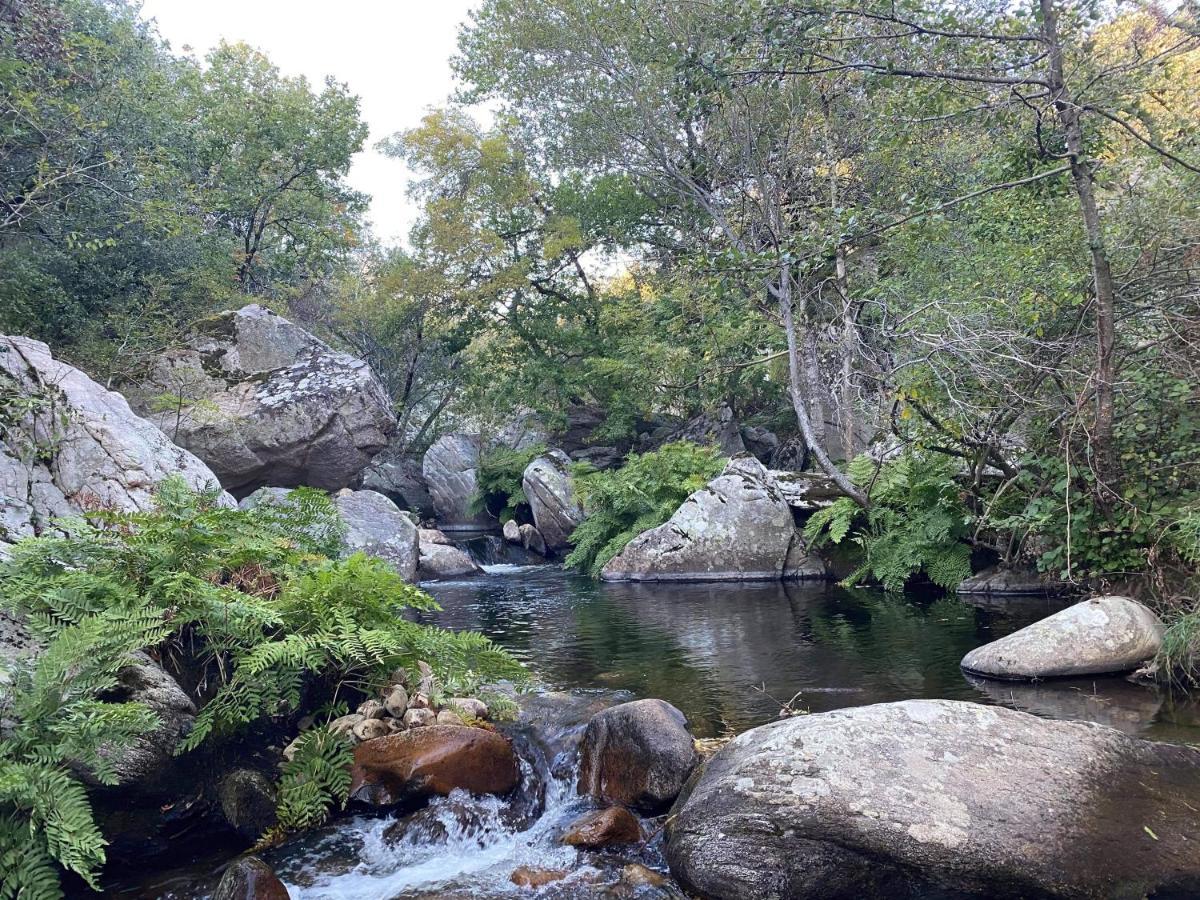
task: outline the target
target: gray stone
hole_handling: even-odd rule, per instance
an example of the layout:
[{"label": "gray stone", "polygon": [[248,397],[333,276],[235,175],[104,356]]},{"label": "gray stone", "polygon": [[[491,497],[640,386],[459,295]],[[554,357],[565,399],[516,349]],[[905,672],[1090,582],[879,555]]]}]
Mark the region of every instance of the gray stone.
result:
[{"label": "gray stone", "polygon": [[421,461],[398,452],[384,451],[372,461],[362,474],[361,489],[377,491],[392,499],[400,508],[415,513],[419,519],[432,517],[434,513],[433,501],[422,472]]},{"label": "gray stone", "polygon": [[[0,428],[0,544],[11,544],[51,528],[54,520],[97,508],[137,511],[153,508],[155,485],[169,475],[178,475],[193,488],[217,487],[217,476],[194,455],[172,443],[154,424],[135,415],[123,396],[103,388],[79,370],[53,358],[46,344],[26,338],[0,335],[0,397],[13,399],[10,413]],[[233,506],[232,498],[222,494],[221,504]]]},{"label": "gray stone", "polygon": [[609,804],[618,804],[649,813],[661,812],[674,800],[698,763],[699,758],[685,717],[677,708],[660,699],[643,699],[611,707],[598,713],[589,721],[580,745],[579,792]]},{"label": "gray stone", "polygon": [[570,453],[570,458],[576,462],[586,463],[599,470],[606,470],[619,466],[624,457],[624,453],[617,446],[597,446],[581,448]]},{"label": "gray stone", "polygon": [[960,663],[967,672],[991,677],[1015,680],[1132,671],[1156,655],[1161,646],[1164,625],[1152,611],[1127,597],[1101,596],[1080,602],[1009,635],[970,651]]},{"label": "gray stone", "polygon": [[827,568],[824,560],[818,555],[810,552],[806,542],[801,531],[795,530],[785,561],[782,576],[783,580],[822,580],[827,578]]},{"label": "gray stone", "polygon": [[1003,897],[1141,898],[1148,895],[1194,896],[1200,888],[1200,842],[1193,840],[1195,809],[1200,808],[1200,750],[1137,740],[1099,725],[1051,721],[1011,710],[955,701],[913,700],[791,718],[744,732],[716,753],[680,797],[668,821],[666,854],[673,874],[695,895],[740,900],[912,896],[910,878],[932,895]]},{"label": "gray stone", "polygon": [[607,581],[660,581],[683,580],[705,581],[780,580],[796,528],[788,504],[770,482],[766,468],[752,456],[744,455],[731,459],[722,474],[687,499],[665,524],[638,535],[602,569],[601,577]]},{"label": "gray stone", "polygon": [[420,544],[420,555],[418,569],[418,577],[422,579],[450,578],[479,573],[481,569],[465,551],[454,545],[437,542],[427,542],[422,540]]},{"label": "gray stone", "polygon": [[520,531],[518,523],[514,519],[510,519],[504,523],[502,531],[503,538],[510,543],[520,543],[521,539]]},{"label": "gray stone", "polygon": [[1063,583],[1044,573],[1039,573],[1032,567],[1015,567],[993,566],[963,581],[956,590],[959,595],[1015,595],[1024,596],[1033,595],[1042,596],[1050,594],[1061,593],[1065,587]]},{"label": "gray stone", "polygon": [[570,459],[560,450],[551,450],[529,462],[523,474],[522,487],[533,514],[534,522],[544,541],[546,549],[553,551],[569,546],[569,537],[584,518],[584,511],[576,496],[571,482]]},{"label": "gray stone", "polygon": [[494,520],[484,511],[474,511],[477,495],[477,482],[481,445],[479,436],[460,433],[443,435],[427,450],[422,463],[422,473],[430,491],[439,527],[452,530],[488,527]]},{"label": "gray stone", "polygon": [[723,455],[730,456],[747,452],[740,428],[734,417],[732,409],[724,404],[714,413],[702,413],[689,421],[680,429],[670,435],[669,441],[690,441],[698,445],[716,447]]},{"label": "gray stone", "polygon": [[768,481],[783,497],[786,503],[794,509],[806,512],[811,512],[829,505],[843,494],[830,478],[822,473],[812,472],[798,472],[771,468],[768,473]]},{"label": "gray stone", "polygon": [[261,772],[255,769],[239,768],[231,771],[220,780],[217,789],[218,799],[225,819],[243,839],[249,842],[257,841],[266,831],[276,824],[276,812],[277,794],[274,784]]},{"label": "gray stone", "polygon": [[136,406],[178,443],[206,461],[227,489],[243,494],[263,485],[288,486],[307,485],[333,491],[348,486],[387,443],[396,425],[390,398],[366,362],[336,351],[300,327],[256,304],[200,322],[184,346],[163,352],[133,398]]},{"label": "gray stone", "polygon": [[530,524],[522,524],[518,530],[521,544],[524,549],[542,556],[547,556],[547,547],[544,538],[538,529],[534,526]]},{"label": "gray stone", "polygon": [[349,552],[360,551],[388,562],[404,579],[411,582],[415,580],[419,558],[418,529],[388,497],[374,491],[366,490],[353,491],[343,490],[334,497],[336,509],[347,526],[346,545]]}]

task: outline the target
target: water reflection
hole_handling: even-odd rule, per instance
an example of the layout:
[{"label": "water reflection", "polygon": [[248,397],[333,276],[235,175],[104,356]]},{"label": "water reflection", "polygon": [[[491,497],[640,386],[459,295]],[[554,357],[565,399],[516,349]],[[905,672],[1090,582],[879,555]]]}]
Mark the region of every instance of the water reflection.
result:
[{"label": "water reflection", "polygon": [[1031,623],[1061,606],[1041,598],[1013,604],[966,602],[954,597],[901,596],[805,583],[687,584],[601,584],[548,566],[530,570],[427,585],[445,609],[426,618],[452,627],[480,629],[514,652],[554,689],[606,688],[665,698],[685,711],[700,737],[738,731],[774,719],[782,702],[800,691],[800,704],[812,712],[917,697],[934,697],[998,703],[1046,716],[1087,719],[1146,736],[1200,741],[1195,705],[1171,706],[1155,690],[1116,679],[1030,685],[969,681],[957,666],[966,651]]}]

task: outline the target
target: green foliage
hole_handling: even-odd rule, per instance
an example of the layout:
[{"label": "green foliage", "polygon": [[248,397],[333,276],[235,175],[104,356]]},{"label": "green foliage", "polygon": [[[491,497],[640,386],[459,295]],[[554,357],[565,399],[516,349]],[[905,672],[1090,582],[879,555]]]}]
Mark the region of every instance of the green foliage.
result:
[{"label": "green foliage", "polygon": [[[245,510],[221,505],[219,491],[192,491],[177,477],[159,485],[155,511],[138,513],[99,512],[65,524],[70,537],[48,534],[21,542],[0,569],[5,607],[21,615],[47,647],[32,667],[16,669],[0,715],[17,723],[0,746],[0,809],[9,850],[0,860],[32,885],[42,875],[41,859],[52,859],[90,879],[104,858],[83,790],[66,768],[68,760],[88,767],[102,783],[113,775],[99,747],[113,747],[154,724],[144,707],[98,700],[133,651],[152,646],[216,688],[180,749],[182,753],[254,723],[285,727],[306,703],[335,702],[340,695],[375,692],[395,669],[426,660],[446,680],[476,688],[483,679],[523,676],[521,666],[482,635],[416,624],[401,617],[405,609],[433,610],[435,602],[381,561],[358,554],[341,559],[341,526],[330,500],[315,490],[298,489],[281,502],[264,502]],[[345,759],[344,748],[324,738],[307,737],[283,781],[281,802],[283,828],[315,823],[346,794],[347,780],[335,770]]]},{"label": "green foliage", "polygon": [[902,590],[909,577],[922,572],[934,583],[949,590],[971,574],[969,547],[966,543],[972,518],[963,501],[962,491],[954,479],[957,463],[952,458],[909,451],[881,465],[866,454],[855,459],[848,469],[855,484],[867,491],[872,507],[866,512],[848,498],[838,498],[832,505],[813,514],[806,525],[805,536],[815,547],[827,542],[839,544],[848,537],[861,548],[862,562],[842,583],[851,587],[869,576],[879,581],[886,590]]},{"label": "green foliage", "polygon": [[277,808],[277,828],[284,833],[312,827],[323,823],[331,806],[345,804],[351,782],[350,767],[353,760],[352,744],[345,737],[318,727],[300,736],[295,746],[295,754],[290,761],[285,762],[280,787],[280,801]]},{"label": "green foliage", "polygon": [[532,447],[516,450],[501,446],[490,449],[481,454],[477,478],[477,494],[472,506],[478,512],[500,510],[494,515],[501,522],[517,517],[519,506],[528,504],[523,488],[523,473],[531,462],[546,451],[544,444]]},{"label": "green foliage", "polygon": [[690,494],[701,488],[721,471],[724,461],[715,448],[700,447],[690,442],[666,444],[657,451],[630,455],[622,468],[610,471],[595,471],[584,465],[575,466],[573,477],[574,488],[588,515],[571,537],[574,548],[565,560],[567,566],[595,575],[637,535],[666,521]]}]

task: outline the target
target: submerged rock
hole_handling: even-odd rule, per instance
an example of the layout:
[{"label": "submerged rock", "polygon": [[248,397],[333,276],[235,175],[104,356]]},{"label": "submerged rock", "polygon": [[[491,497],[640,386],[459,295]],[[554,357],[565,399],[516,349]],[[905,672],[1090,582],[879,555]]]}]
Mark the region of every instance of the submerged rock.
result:
[{"label": "submerged rock", "polygon": [[575,495],[571,480],[570,460],[562,450],[551,450],[529,462],[523,474],[522,487],[533,514],[534,522],[544,541],[544,548],[554,551],[569,546],[569,537],[584,518],[583,509]]},{"label": "submerged rock", "polygon": [[385,449],[396,422],[389,396],[366,362],[334,350],[302,328],[259,305],[252,304],[201,322],[184,346],[163,352],[133,399],[136,406],[179,444],[206,461],[227,489],[242,494],[264,485],[287,486],[307,485],[333,491],[348,486],[379,451]]},{"label": "submerged rock", "polygon": [[667,857],[674,875],[698,895],[732,899],[908,897],[913,883],[959,896],[1119,898],[1196,895],[1200,888],[1200,843],[1193,839],[1195,810],[1200,807],[1200,750],[1137,740],[1102,726],[1047,720],[1011,710],[962,702],[913,700],[792,718],[745,732],[716,753],[674,807],[667,829]]},{"label": "submerged rock", "polygon": [[497,733],[483,729],[451,725],[430,725],[364,742],[355,748],[350,794],[353,799],[374,806],[389,806],[409,800],[448,794],[457,787],[476,794],[503,794],[513,789],[520,780],[518,763],[510,741]]},{"label": "submerged rock", "polygon": [[637,818],[628,809],[618,806],[589,812],[573,822],[563,837],[563,843],[587,849],[599,849],[613,845],[637,843],[642,840],[641,826]]},{"label": "submerged rock", "polygon": [[791,510],[779,492],[772,485],[766,469],[754,457],[742,456],[730,460],[722,474],[688,497],[667,522],[634,538],[625,548],[604,566],[601,576],[605,581],[659,581],[682,580],[712,581],[777,580],[782,577],[795,531]]},{"label": "submerged rock", "polygon": [[386,561],[406,580],[412,582],[416,578],[419,556],[418,529],[392,500],[377,492],[368,490],[351,491],[343,490],[335,496],[334,503],[347,529],[345,539],[348,552],[359,551]]},{"label": "submerged rock", "polygon": [[580,745],[579,792],[602,802],[621,805],[649,813],[659,812],[674,800],[699,760],[684,714],[667,702],[656,699],[644,699],[611,707],[596,714],[589,722]]},{"label": "submerged rock", "polygon": [[484,511],[476,511],[475,506],[478,490],[477,481],[481,447],[479,435],[455,433],[444,435],[432,444],[423,456],[422,473],[430,493],[438,522],[442,528],[455,529],[488,527],[494,520]]},{"label": "submerged rock", "polygon": [[[56,518],[77,515],[94,507],[136,512],[153,508],[155,484],[170,475],[178,475],[192,488],[219,487],[217,475],[193,454],[175,445],[157,426],[135,414],[121,394],[106,390],[81,371],[54,358],[46,344],[26,338],[0,335],[0,394],[16,400],[0,437],[0,557],[6,545],[49,529]],[[233,506],[233,499],[223,494],[221,504]]]},{"label": "submerged rock", "polygon": [[211,900],[289,900],[290,893],[268,864],[256,856],[249,856],[238,860],[227,869],[213,895]]},{"label": "submerged rock", "polygon": [[996,678],[1021,679],[1122,672],[1135,669],[1157,654],[1161,644],[1164,627],[1156,615],[1144,606],[1126,597],[1102,596],[1080,602],[1009,635],[970,651],[960,663],[967,672]]}]

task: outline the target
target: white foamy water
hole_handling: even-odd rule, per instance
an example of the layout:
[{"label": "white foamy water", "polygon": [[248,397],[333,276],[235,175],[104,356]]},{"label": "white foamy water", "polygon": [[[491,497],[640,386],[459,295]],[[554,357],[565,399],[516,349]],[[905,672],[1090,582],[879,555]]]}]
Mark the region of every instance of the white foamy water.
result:
[{"label": "white foamy water", "polygon": [[501,575],[518,574],[524,572],[541,569],[545,569],[545,564],[531,564],[527,565],[506,563],[500,563],[496,564],[481,564],[481,567],[486,574],[493,575]]}]

